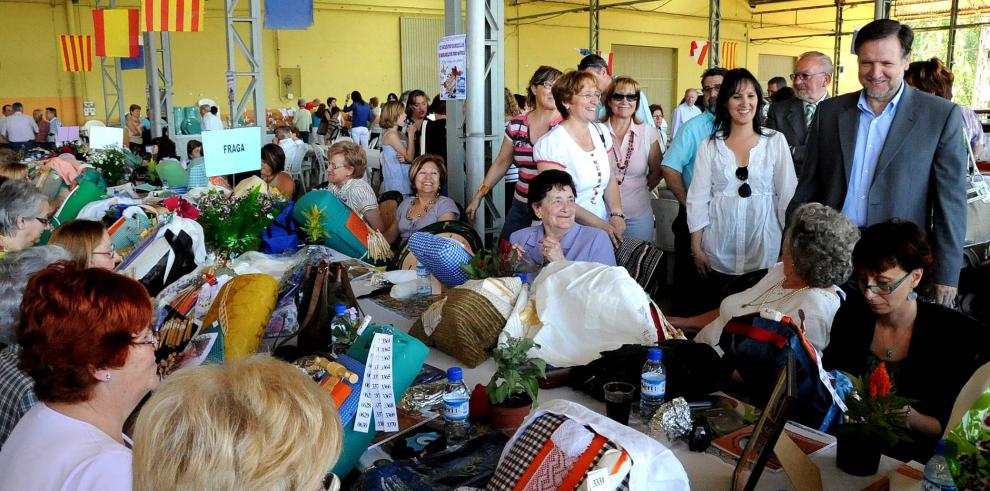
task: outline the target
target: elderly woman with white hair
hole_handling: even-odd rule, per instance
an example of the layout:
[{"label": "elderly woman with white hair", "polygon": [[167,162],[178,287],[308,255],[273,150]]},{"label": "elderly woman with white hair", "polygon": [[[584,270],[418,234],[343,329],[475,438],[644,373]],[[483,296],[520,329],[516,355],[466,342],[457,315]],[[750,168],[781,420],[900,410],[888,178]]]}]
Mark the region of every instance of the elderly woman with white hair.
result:
[{"label": "elderly woman with white hair", "polygon": [[33,390],[33,380],[18,368],[20,349],[14,331],[15,326],[19,321],[22,296],[29,279],[36,273],[57,261],[70,259],[69,253],[58,246],[51,245],[31,248],[0,258],[0,342],[7,345],[0,353],[0,414],[0,448],[24,413],[39,402]]},{"label": "elderly woman with white hair", "polygon": [[6,253],[20,251],[30,247],[37,243],[44,231],[51,227],[51,208],[47,198],[31,182],[16,180],[9,180],[0,185],[0,256]]}]

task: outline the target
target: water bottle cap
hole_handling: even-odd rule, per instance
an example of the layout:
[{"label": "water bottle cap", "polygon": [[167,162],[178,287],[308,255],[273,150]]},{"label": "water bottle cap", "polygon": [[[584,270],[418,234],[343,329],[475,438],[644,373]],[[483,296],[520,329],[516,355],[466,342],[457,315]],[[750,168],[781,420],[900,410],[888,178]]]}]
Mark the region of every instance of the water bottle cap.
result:
[{"label": "water bottle cap", "polygon": [[346,312],[348,308],[344,305],[339,304],[335,306],[335,314],[342,314]]},{"label": "water bottle cap", "polygon": [[452,367],[447,369],[447,378],[449,382],[460,382],[463,378],[463,373],[462,368],[458,367]]},{"label": "water bottle cap", "polygon": [[647,353],[648,361],[660,361],[662,358],[662,350],[659,348],[650,348]]},{"label": "water bottle cap", "polygon": [[520,278],[522,282],[528,284],[529,282],[529,273],[524,272],[520,272],[515,274],[516,277]]},{"label": "water bottle cap", "polygon": [[940,439],[937,443],[936,447],[935,452],[936,455],[940,455],[944,454],[945,445],[945,441],[944,439]]}]

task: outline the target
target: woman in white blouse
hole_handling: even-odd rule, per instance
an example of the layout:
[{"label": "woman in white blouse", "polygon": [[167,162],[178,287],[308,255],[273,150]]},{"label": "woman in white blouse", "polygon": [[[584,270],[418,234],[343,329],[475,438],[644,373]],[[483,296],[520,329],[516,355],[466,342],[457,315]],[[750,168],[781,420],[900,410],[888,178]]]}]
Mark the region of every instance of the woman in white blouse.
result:
[{"label": "woman in white blouse", "polygon": [[604,121],[614,142],[611,152],[612,170],[619,188],[627,225],[625,236],[651,242],[655,239],[654,216],[652,209],[650,190],[659,183],[661,176],[660,164],[662,156],[659,131],[644,121],[640,121],[634,116],[639,108],[640,85],[632,77],[618,77],[609,86],[602,97],[606,100]]},{"label": "woman in white blouse", "polygon": [[786,210],[795,190],[797,179],[786,140],[783,135],[772,130],[761,128],[759,115],[764,104],[762,91],[756,78],[746,69],[734,69],[726,73],[716,103],[713,135],[700,144],[696,157],[694,176],[687,196],[687,218],[691,239],[691,252],[700,275],[712,278],[712,293],[719,294],[722,286],[735,276],[771,267],[778,260]]},{"label": "woman in white blouse", "polygon": [[598,228],[608,233],[613,245],[618,246],[626,229],[625,216],[622,209],[619,187],[611,170],[612,135],[605,126],[596,122],[598,104],[601,96],[595,77],[586,71],[572,71],[559,78],[551,90],[555,104],[564,121],[548,132],[536,142],[534,149],[534,159],[540,172],[551,169],[564,170],[572,176],[577,193],[576,221],[581,224]]}]

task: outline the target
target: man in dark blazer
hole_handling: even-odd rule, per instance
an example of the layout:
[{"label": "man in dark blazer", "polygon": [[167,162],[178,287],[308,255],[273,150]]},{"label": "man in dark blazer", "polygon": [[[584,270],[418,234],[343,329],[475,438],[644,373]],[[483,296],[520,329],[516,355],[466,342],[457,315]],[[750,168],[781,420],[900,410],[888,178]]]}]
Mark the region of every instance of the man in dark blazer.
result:
[{"label": "man in dark blazer", "polygon": [[770,104],[766,126],[782,133],[785,137],[791,150],[793,163],[799,173],[804,159],[808,130],[819,103],[828,98],[828,88],[832,80],[833,64],[830,58],[824,53],[813,51],[801,54],[795,65],[795,73],[790,74],[796,97],[787,100]]},{"label": "man in dark blazer", "polygon": [[865,25],[854,41],[862,91],[828,99],[817,110],[810,132],[798,186],[789,211],[806,202],[819,202],[841,210],[860,228],[895,218],[913,221],[929,231],[937,263],[934,279],[936,300],[945,305],[953,305],[961,266],[966,223],[965,152],[960,108],[947,100],[914,90],[902,82],[909,62],[914,33],[909,27],[892,20],[880,19]]}]

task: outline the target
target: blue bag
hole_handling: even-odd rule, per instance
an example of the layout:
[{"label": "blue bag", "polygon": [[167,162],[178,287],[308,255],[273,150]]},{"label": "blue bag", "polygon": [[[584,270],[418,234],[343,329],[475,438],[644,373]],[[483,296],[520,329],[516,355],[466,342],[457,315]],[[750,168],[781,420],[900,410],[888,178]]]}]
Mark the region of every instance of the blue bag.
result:
[{"label": "blue bag", "polygon": [[298,236],[296,224],[292,218],[292,211],[295,203],[289,201],[272,224],[267,227],[262,233],[262,238],[263,252],[267,254],[277,254],[286,251],[298,249]]}]

